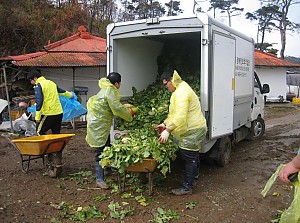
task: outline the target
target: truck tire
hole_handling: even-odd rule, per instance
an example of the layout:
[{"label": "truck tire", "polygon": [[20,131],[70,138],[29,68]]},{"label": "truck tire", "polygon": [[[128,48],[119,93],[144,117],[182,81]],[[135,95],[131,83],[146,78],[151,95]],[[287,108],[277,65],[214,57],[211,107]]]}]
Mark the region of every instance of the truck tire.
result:
[{"label": "truck tire", "polygon": [[231,152],[232,144],[230,138],[227,136],[225,136],[218,140],[215,146],[217,146],[218,153],[218,157],[215,161],[215,163],[219,166],[223,167],[227,165],[230,161],[231,156]]},{"label": "truck tire", "polygon": [[265,132],[265,123],[263,119],[259,117],[256,120],[252,121],[250,130],[248,136],[246,138],[247,140],[251,140],[251,141],[255,140],[260,139],[262,138]]}]

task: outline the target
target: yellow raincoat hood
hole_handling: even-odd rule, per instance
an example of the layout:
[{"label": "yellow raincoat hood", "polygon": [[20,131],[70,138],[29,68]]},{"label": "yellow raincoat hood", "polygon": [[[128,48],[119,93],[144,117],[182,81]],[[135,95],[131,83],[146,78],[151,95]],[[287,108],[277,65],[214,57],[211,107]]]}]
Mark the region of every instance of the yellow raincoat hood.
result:
[{"label": "yellow raincoat hood", "polygon": [[179,140],[179,147],[185,149],[198,151],[201,147],[201,143],[204,138],[206,134],[207,129],[206,125],[206,121],[202,113],[199,99],[195,93],[192,89],[186,82],[182,80],[177,71],[174,71],[172,80],[172,84],[176,89],[172,94],[170,100],[169,113],[167,118],[164,122],[167,128],[171,130],[173,135]]},{"label": "yellow raincoat hood", "polygon": [[173,77],[172,76],[172,81],[171,81],[174,87],[177,89],[180,83],[182,83],[183,80],[182,79],[176,70],[174,70]]},{"label": "yellow raincoat hood", "polygon": [[108,138],[112,124],[113,117],[115,115],[127,121],[132,121],[132,117],[130,111],[130,109],[121,104],[119,92],[117,88],[106,78],[101,78],[99,81],[100,90],[97,95],[90,97],[87,103],[87,131],[86,140],[90,147],[99,147],[104,146]]}]

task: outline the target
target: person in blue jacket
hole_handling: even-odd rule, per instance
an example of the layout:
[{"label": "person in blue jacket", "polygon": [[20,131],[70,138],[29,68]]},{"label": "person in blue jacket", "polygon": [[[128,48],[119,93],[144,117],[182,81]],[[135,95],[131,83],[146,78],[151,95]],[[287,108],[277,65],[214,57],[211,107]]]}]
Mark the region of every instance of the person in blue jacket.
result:
[{"label": "person in blue jacket", "polygon": [[37,125],[37,135],[45,135],[47,131],[51,129],[52,134],[59,134],[61,130],[61,126],[63,114],[62,106],[59,99],[59,95],[60,95],[70,98],[74,97],[70,92],[60,88],[52,81],[47,79],[40,74],[37,70],[32,70],[34,71],[29,72],[29,79],[32,85],[34,85],[36,108],[35,120]]}]

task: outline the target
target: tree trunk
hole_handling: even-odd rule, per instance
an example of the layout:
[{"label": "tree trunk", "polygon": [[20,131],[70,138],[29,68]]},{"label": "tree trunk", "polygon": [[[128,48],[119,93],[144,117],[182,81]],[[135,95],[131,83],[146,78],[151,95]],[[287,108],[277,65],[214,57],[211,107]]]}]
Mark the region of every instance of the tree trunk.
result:
[{"label": "tree trunk", "polygon": [[282,59],[284,59],[284,55],[286,44],[286,29],[280,29],[281,40],[281,44],[280,57]]},{"label": "tree trunk", "polygon": [[228,17],[229,21],[229,27],[231,27],[231,16],[229,10],[227,10]]},{"label": "tree trunk", "polygon": [[259,45],[259,50],[262,51],[263,51],[264,35],[264,33],[262,33],[261,41]]},{"label": "tree trunk", "polygon": [[286,3],[283,5],[281,10],[282,16],[281,20],[279,24],[279,28],[281,37],[281,45],[280,56],[283,60],[284,59],[284,55],[286,44],[286,32],[288,23],[287,19],[288,20],[287,16],[288,14],[289,8],[292,2],[292,0],[288,0],[283,2]]}]

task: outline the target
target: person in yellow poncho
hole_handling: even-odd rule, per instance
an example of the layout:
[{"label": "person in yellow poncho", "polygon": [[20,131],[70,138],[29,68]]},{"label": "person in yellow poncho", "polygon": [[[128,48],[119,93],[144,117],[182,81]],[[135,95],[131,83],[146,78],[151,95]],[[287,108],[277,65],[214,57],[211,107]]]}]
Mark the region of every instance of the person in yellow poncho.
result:
[{"label": "person in yellow poncho", "polygon": [[300,171],[300,149],[298,149],[298,153],[289,163],[285,165],[281,171],[280,170],[279,177],[280,179],[285,182],[288,183],[290,182],[290,179],[288,177],[292,174],[296,173]]},{"label": "person in yellow poncho", "polygon": [[299,183],[300,179],[299,173],[300,169],[300,149],[298,149],[298,154],[288,163],[282,168],[278,175],[281,180],[287,183],[291,182],[293,184],[294,188],[294,198],[291,204],[281,215],[279,223],[299,223],[300,221],[300,187]]},{"label": "person in yellow poncho", "polygon": [[100,156],[106,146],[110,146],[110,129],[112,125],[114,115],[119,117],[127,121],[132,121],[132,115],[136,114],[132,109],[127,107],[120,102],[119,90],[121,83],[121,75],[116,72],[112,72],[105,78],[101,78],[99,81],[99,86],[101,90],[95,95],[89,98],[87,105],[87,130],[86,141],[89,145],[91,147],[95,148],[96,153],[95,160],[96,182],[96,186],[103,189],[108,189],[108,185],[106,183],[104,179],[104,171],[100,164]]},{"label": "person in yellow poncho", "polygon": [[159,139],[160,143],[165,143],[168,139],[170,133],[179,140],[179,154],[185,163],[185,173],[182,187],[171,191],[175,195],[180,195],[191,194],[193,184],[198,175],[199,163],[199,151],[201,148],[201,144],[205,137],[207,131],[206,120],[202,113],[199,99],[191,87],[184,81],[180,77],[176,70],[174,71],[167,71],[162,74],[161,79],[162,82],[172,94],[170,100],[169,113],[165,121],[156,127],[159,129],[164,129],[161,133]]}]

